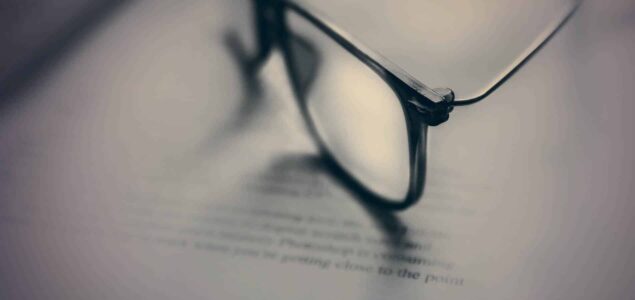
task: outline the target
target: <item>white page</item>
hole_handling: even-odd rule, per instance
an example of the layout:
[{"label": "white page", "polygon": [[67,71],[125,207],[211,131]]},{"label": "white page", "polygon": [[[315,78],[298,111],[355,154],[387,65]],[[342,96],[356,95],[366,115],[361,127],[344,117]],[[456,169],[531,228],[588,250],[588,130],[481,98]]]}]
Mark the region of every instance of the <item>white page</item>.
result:
[{"label": "white page", "polygon": [[[15,96],[21,100],[0,111],[0,271],[0,294],[3,299],[540,299],[623,299],[633,295],[633,203],[633,137],[628,133],[635,123],[631,117],[634,72],[621,64],[633,61],[632,25],[624,12],[633,7],[589,3],[553,43],[494,96],[472,107],[456,110],[448,123],[430,130],[426,192],[419,204],[402,213],[377,213],[349,195],[321,166],[291,96],[280,56],[273,56],[260,76],[264,94],[245,99],[238,71],[222,40],[226,31],[250,16],[245,4],[231,1],[172,3],[149,1],[130,4],[34,83],[34,87]],[[242,111],[244,101],[258,101],[251,112]]]}]

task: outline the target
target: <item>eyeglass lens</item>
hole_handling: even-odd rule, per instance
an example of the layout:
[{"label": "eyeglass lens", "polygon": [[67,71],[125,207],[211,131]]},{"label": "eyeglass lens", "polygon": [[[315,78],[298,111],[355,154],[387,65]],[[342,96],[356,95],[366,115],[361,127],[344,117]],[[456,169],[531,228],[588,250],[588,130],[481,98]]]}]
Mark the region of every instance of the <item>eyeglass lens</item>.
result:
[{"label": "eyeglass lens", "polygon": [[306,106],[310,120],[313,124],[323,145],[339,165],[366,188],[386,199],[403,200],[408,191],[410,178],[408,136],[405,116],[401,103],[392,88],[368,66],[350,53],[318,28],[293,11],[289,11],[287,18],[292,35],[288,43],[297,84],[300,90],[301,97]]}]

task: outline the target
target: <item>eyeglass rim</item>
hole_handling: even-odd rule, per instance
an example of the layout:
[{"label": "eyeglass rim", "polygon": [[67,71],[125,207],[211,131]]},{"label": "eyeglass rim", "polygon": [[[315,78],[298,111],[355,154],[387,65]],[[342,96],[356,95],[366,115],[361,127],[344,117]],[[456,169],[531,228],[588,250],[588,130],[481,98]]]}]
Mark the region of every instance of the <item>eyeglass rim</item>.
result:
[{"label": "eyeglass rim", "polygon": [[[532,42],[528,47],[515,58],[513,62],[484,87],[475,94],[464,97],[457,97],[448,102],[447,95],[438,91],[448,89],[452,91],[451,87],[433,88],[423,83],[393,62],[367,46],[349,33],[341,28],[326,16],[310,5],[300,0],[276,0],[304,17],[359,59],[372,66],[392,75],[421,95],[415,102],[421,109],[434,110],[439,108],[439,103],[451,102],[447,104],[452,107],[469,105],[482,100],[492,94],[519,70],[555,36],[571,18],[582,4],[583,0],[569,0],[558,17],[553,20]],[[434,126],[439,124],[428,124]]]},{"label": "eyeglass rim", "polygon": [[[579,7],[581,0],[572,0],[574,4],[561,20],[551,25],[516,61],[478,96],[454,101],[453,92],[449,89],[433,89],[425,85],[386,58],[367,47],[309,6],[299,4],[297,1],[285,0],[256,0],[272,6],[281,13],[280,35],[284,36],[291,34],[286,23],[286,10],[293,11],[305,19],[377,73],[395,92],[404,112],[408,134],[410,167],[408,190],[404,198],[393,201],[374,192],[343,167],[325,145],[308,111],[302,95],[298,92],[297,76],[290,74],[292,83],[304,118],[307,122],[310,131],[317,143],[321,154],[326,159],[327,165],[340,181],[365,201],[382,208],[393,210],[403,210],[415,204],[421,198],[425,184],[427,148],[427,125],[434,126],[445,122],[454,106],[468,105],[479,101],[491,94],[533,57],[564,25]],[[287,38],[283,37],[280,40],[288,70],[293,74],[294,70]],[[268,43],[265,52],[269,52],[272,45]]]},{"label": "eyeglass rim", "polygon": [[[351,192],[359,199],[380,209],[391,210],[403,210],[412,206],[420,199],[425,185],[427,142],[427,122],[423,121],[423,114],[408,101],[421,96],[410,87],[406,85],[392,74],[371,61],[360,58],[360,61],[373,71],[393,90],[403,112],[407,132],[409,165],[408,187],[403,197],[393,198],[376,193],[349,171],[337,158],[332,152],[317,129],[316,123],[308,108],[306,93],[297,73],[298,67],[292,58],[293,52],[290,41],[295,35],[290,29],[287,23],[288,11],[299,12],[288,6],[282,6],[279,12],[280,24],[278,42],[281,48],[295,95],[302,115],[307,125],[310,134],[316,142],[320,154],[324,160],[324,166],[338,179],[338,183],[345,185],[347,191]],[[327,32],[321,30],[328,38],[335,39]],[[306,15],[298,14],[299,17],[306,19]],[[346,50],[355,55],[345,46]]]}]

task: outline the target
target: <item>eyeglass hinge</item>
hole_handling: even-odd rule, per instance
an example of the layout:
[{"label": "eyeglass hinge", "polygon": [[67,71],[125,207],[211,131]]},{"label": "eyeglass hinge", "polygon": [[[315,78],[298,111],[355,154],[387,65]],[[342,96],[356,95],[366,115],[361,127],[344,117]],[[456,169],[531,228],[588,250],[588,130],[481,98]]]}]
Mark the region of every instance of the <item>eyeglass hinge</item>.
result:
[{"label": "eyeglass hinge", "polygon": [[416,98],[409,101],[419,113],[424,123],[431,126],[435,126],[441,124],[449,119],[449,113],[453,110],[454,92],[448,88],[437,88],[432,90],[441,97],[441,101],[435,102],[428,100],[424,105]]}]

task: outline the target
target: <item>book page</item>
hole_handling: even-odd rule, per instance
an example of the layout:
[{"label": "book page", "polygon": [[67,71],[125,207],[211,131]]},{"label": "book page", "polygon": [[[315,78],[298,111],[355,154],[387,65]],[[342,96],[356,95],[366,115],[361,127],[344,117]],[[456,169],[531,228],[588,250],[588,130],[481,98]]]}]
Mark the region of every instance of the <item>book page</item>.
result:
[{"label": "book page", "polygon": [[[506,88],[476,106],[455,110],[447,124],[429,129],[425,193],[419,203],[404,212],[381,211],[353,195],[328,171],[302,120],[291,91],[282,57],[274,52],[251,86],[245,81],[226,42],[233,32],[248,32],[249,5],[235,1],[147,2],[131,3],[74,48],[0,111],[0,299],[624,299],[633,294],[633,210],[632,197],[633,161],[628,159],[635,145],[626,129],[635,125],[626,113],[635,107],[627,98],[610,97],[599,103],[600,90],[634,91],[632,86],[592,75],[587,68],[608,73],[633,57],[629,36],[634,28],[619,22],[596,24],[593,14],[618,15],[625,9],[608,10],[592,4],[554,40],[553,45],[515,77]],[[623,82],[634,77],[632,71],[622,71]],[[594,119],[599,109],[606,114]]]}]

